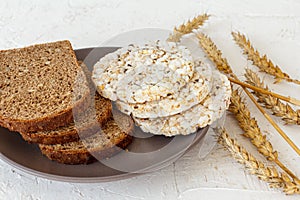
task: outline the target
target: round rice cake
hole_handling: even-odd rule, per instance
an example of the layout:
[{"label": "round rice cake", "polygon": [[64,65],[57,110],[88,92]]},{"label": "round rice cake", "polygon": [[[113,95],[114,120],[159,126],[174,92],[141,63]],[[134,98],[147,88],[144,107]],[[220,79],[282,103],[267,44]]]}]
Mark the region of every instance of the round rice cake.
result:
[{"label": "round rice cake", "polygon": [[212,85],[212,72],[211,67],[205,64],[199,60],[195,62],[195,71],[193,76],[190,82],[177,93],[173,94],[169,94],[164,98],[159,101],[154,101],[146,102],[142,104],[136,104],[126,103],[121,101],[117,101],[116,104],[119,110],[127,115],[131,115],[138,118],[149,118],[166,117],[172,115],[177,114],[189,109],[195,105],[200,103],[209,93],[211,89]]},{"label": "round rice cake", "polygon": [[211,93],[205,98],[203,102],[182,113],[171,116],[162,118],[148,119],[134,118],[137,125],[145,132],[149,132],[158,135],[172,136],[177,135],[187,135],[195,132],[198,128],[202,128],[213,123],[215,121],[221,117],[228,107],[230,103],[231,89],[230,83],[226,76],[217,71],[213,71],[213,85]]},{"label": "round rice cake", "polygon": [[[125,54],[126,49],[122,48],[114,52],[106,55],[103,57],[94,65],[92,75],[92,80],[94,83],[98,92],[100,95],[113,101],[117,101],[116,92],[116,86],[115,82],[118,80],[118,76],[119,76],[125,73],[126,71],[131,70],[132,66],[128,65],[124,66],[121,68],[120,66],[122,62],[121,61],[120,56],[124,57],[124,52]],[[119,68],[119,71],[115,70],[111,70],[110,68]]]},{"label": "round rice cake", "polygon": [[127,103],[143,103],[147,101],[155,101],[165,97],[169,94],[173,94],[177,92],[189,82],[194,72],[194,63],[190,52],[186,47],[177,45],[176,43],[157,41],[153,43],[142,45],[144,46],[132,45],[121,49],[104,57],[98,62],[95,64],[92,77],[98,91],[101,95],[114,101],[118,99]]}]

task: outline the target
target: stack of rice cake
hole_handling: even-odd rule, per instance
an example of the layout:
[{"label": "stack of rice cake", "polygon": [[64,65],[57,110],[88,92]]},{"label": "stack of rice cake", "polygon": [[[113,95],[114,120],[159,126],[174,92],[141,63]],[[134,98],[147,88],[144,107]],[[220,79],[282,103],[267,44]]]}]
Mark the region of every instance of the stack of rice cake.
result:
[{"label": "stack of rice cake", "polygon": [[128,115],[132,116],[135,122],[143,131],[165,136],[186,135],[193,133],[199,128],[209,125],[221,117],[229,106],[231,91],[230,83],[227,77],[200,61],[192,58],[191,53],[186,47],[174,43],[157,41],[140,46],[138,45],[133,45],[120,49],[113,53],[107,55],[95,64],[92,78],[100,94],[105,97],[115,101],[119,110]]}]

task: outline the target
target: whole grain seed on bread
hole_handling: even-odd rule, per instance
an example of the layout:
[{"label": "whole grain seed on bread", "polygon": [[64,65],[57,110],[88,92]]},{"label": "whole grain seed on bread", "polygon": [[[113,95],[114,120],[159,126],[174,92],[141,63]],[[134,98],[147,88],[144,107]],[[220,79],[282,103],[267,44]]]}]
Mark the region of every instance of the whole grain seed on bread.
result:
[{"label": "whole grain seed on bread", "polygon": [[133,122],[130,117],[127,116],[118,112],[114,114],[114,118],[112,118],[106,123],[101,131],[85,139],[76,142],[64,143],[66,144],[46,145],[40,144],[39,147],[43,155],[47,156],[51,160],[66,164],[86,164],[95,161],[95,156],[98,160],[110,157],[124,149],[130,144],[132,140],[132,136],[130,134],[134,127]]},{"label": "whole grain seed on bread", "polygon": [[[81,68],[78,64],[75,54],[69,41],[59,41],[57,42],[35,45],[24,48],[0,51],[0,125],[13,131],[30,133],[28,132],[51,130],[61,126],[65,126],[73,121],[73,111],[80,112],[86,109],[89,105],[89,90],[86,79]],[[76,93],[73,92],[76,87]]]},{"label": "whole grain seed on bread", "polygon": [[79,115],[74,117],[74,122],[71,123],[63,127],[59,127],[53,130],[49,131],[43,131],[27,133],[21,133],[22,137],[28,142],[44,144],[59,144],[66,143],[74,141],[78,141],[78,140],[91,135],[98,131],[108,120],[111,116],[112,106],[111,101],[102,97],[97,93],[94,95],[94,99],[91,99],[91,104],[88,109]]}]

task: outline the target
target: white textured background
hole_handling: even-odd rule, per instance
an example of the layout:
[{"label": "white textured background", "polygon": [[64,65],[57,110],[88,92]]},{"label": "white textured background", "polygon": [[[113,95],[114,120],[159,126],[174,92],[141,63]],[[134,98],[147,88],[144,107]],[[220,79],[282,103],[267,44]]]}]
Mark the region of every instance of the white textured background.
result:
[{"label": "white textured background", "polygon": [[[238,30],[246,34],[260,51],[267,54],[272,60],[295,78],[300,79],[300,1],[296,0],[225,0],[108,0],[66,1],[62,0],[42,1],[0,0],[0,49],[6,49],[62,39],[69,39],[75,48],[96,46],[114,35],[134,29],[150,27],[168,29],[200,13],[207,12],[213,15],[211,19],[204,27],[204,31],[211,36],[222,50],[232,66],[240,76],[243,68],[250,65],[241,54],[240,50],[232,41],[230,34],[231,30]],[[269,189],[267,184],[244,172],[243,167],[235,162],[221,147],[216,145],[212,152],[204,159],[198,158],[199,147],[195,148],[171,166],[157,172],[118,182],[93,184],[73,184],[44,180],[21,172],[0,161],[0,199],[28,199],[32,200],[41,199],[173,199],[239,199],[243,197],[247,199],[299,199],[299,196],[287,197],[278,190]],[[280,158],[290,169],[300,176],[300,158],[286,144],[261,116],[257,110],[253,108],[254,113],[258,118],[263,131],[274,144],[274,148],[278,150]],[[280,92],[300,98],[299,86],[284,83],[270,87]],[[280,119],[275,119],[300,147],[299,127],[293,126],[285,127]],[[228,116],[226,124],[235,135],[241,133],[239,129],[235,128],[235,122]],[[239,139],[247,147],[247,140]],[[266,76],[265,80],[271,84],[271,79]]]}]

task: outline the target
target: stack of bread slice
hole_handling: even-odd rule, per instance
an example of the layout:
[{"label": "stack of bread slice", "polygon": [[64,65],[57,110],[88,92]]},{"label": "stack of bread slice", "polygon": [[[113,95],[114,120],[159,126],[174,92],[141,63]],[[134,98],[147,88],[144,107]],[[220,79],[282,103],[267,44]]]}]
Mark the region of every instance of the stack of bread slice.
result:
[{"label": "stack of bread slice", "polygon": [[112,105],[110,100],[106,99],[95,92],[91,83],[90,76],[87,68],[83,64],[79,64],[69,41],[59,41],[51,43],[40,44],[18,49],[4,50],[0,51],[0,125],[12,131],[19,132],[26,141],[38,144],[43,154],[52,160],[68,164],[77,164],[88,163],[96,159],[91,154],[97,155],[97,159],[109,157],[121,150],[115,146],[125,148],[131,141],[130,131],[133,129],[133,123],[130,118],[123,114],[119,113],[112,114]]},{"label": "stack of bread slice", "polygon": [[168,136],[181,135],[187,135],[195,132],[199,129],[211,124],[222,116],[228,107],[230,99],[231,91],[230,83],[225,75],[223,75],[198,59],[194,59],[187,47],[181,46],[176,43],[157,41],[143,45],[132,45],[123,48],[102,58],[95,64],[92,77],[99,93],[103,96],[116,102],[118,109],[124,113],[133,117],[134,121],[143,131],[155,134]]}]

